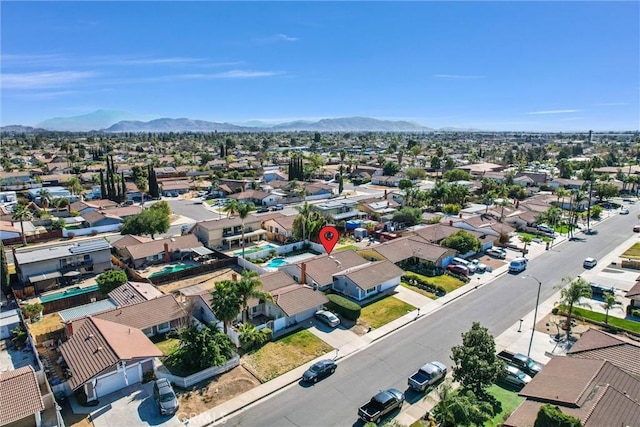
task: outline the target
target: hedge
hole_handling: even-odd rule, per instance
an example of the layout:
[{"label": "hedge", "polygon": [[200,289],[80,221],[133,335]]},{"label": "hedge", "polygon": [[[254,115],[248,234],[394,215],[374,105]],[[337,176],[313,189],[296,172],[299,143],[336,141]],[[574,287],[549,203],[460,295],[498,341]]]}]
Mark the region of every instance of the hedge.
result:
[{"label": "hedge", "polygon": [[328,294],[327,297],[329,299],[329,303],[327,305],[329,309],[341,315],[347,319],[355,321],[360,317],[361,311],[361,307],[356,303],[336,294]]},{"label": "hedge", "polygon": [[438,296],[442,296],[446,294],[446,289],[439,285],[433,284],[429,282],[424,280],[420,277],[410,273],[405,273],[401,278],[402,281],[412,286],[414,286],[432,293]]}]

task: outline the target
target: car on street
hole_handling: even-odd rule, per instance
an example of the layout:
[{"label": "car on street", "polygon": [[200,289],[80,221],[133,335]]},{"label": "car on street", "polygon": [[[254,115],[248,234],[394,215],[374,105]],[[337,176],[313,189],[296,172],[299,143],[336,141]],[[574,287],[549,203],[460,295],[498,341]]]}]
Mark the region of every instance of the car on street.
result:
[{"label": "car on street", "polygon": [[397,409],[402,407],[405,397],[403,393],[396,389],[393,388],[381,391],[377,394],[368,402],[358,409],[358,415],[360,419],[366,423],[378,423],[383,417]]},{"label": "car on street", "polygon": [[447,265],[447,270],[453,273],[461,275],[466,277],[469,276],[469,270],[467,267],[460,265],[452,264]]},{"label": "car on street", "polygon": [[505,376],[503,379],[504,382],[517,387],[521,388],[525,386],[531,381],[531,377],[523,372],[518,368],[514,366],[507,364],[505,368]]},{"label": "car on street", "polygon": [[628,215],[630,212],[628,208],[627,207],[623,207],[620,211],[620,214],[623,215]]},{"label": "car on street", "polygon": [[336,315],[331,312],[327,310],[320,310],[315,313],[315,317],[320,321],[331,327],[335,328],[336,327],[340,324],[340,320]]},{"label": "car on street", "polygon": [[519,257],[512,260],[509,265],[508,270],[511,273],[519,273],[523,271],[527,268],[528,261],[527,259],[523,257]]},{"label": "car on street", "polygon": [[640,232],[640,225],[635,225],[633,228],[633,232]]},{"label": "car on street", "polygon": [[302,380],[309,383],[315,383],[319,380],[328,376],[334,373],[337,369],[337,365],[335,361],[331,359],[325,359],[319,361],[315,363],[308,369],[303,373]]},{"label": "car on street", "polygon": [[257,209],[256,213],[264,213],[269,212],[269,209],[266,207],[262,207],[258,209]]},{"label": "car on street", "polygon": [[285,207],[281,204],[278,204],[276,205],[271,208],[273,211],[277,211],[285,209],[283,208]]},{"label": "car on street", "polygon": [[589,269],[594,267],[597,265],[597,261],[596,259],[591,257],[587,257],[583,262],[583,267],[587,269]]},{"label": "car on street", "polygon": [[505,259],[506,257],[506,250],[505,250],[501,248],[491,248],[485,251],[486,254],[495,258],[501,259]]},{"label": "car on street", "polygon": [[160,378],[154,382],[153,391],[155,400],[161,415],[173,415],[179,410],[179,404],[177,398],[169,380],[165,378]]}]

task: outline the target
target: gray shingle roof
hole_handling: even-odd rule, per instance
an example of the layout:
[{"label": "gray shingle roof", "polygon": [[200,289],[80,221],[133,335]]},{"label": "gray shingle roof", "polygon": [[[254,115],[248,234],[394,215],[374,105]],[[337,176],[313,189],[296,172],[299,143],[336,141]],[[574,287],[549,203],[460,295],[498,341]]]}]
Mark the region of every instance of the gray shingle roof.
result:
[{"label": "gray shingle roof", "polygon": [[85,240],[85,241],[68,244],[62,244],[54,246],[20,251],[16,251],[15,259],[19,265],[37,262],[45,260],[62,258],[75,255],[89,254],[103,250],[110,250],[111,246],[104,238]]},{"label": "gray shingle roof", "polygon": [[164,323],[188,317],[187,313],[170,293],[154,299],[113,309],[109,311],[97,314],[93,317],[140,329],[144,329]]}]

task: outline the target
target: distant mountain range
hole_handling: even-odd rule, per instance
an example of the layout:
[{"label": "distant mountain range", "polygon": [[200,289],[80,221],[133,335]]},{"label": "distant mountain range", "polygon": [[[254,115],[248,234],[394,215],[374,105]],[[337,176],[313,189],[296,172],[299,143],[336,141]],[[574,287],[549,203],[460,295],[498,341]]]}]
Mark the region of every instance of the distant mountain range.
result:
[{"label": "distant mountain range", "polygon": [[[380,120],[367,117],[350,117],[327,119],[316,121],[306,121],[302,120],[276,124],[262,122],[257,120],[238,123],[224,123],[184,118],[160,118],[148,121],[142,121],[134,115],[125,111],[109,110],[98,110],[88,114],[69,117],[59,117],[46,120],[37,124],[35,128],[26,126],[16,125],[2,127],[3,132],[33,132],[39,129],[54,131],[85,131],[122,132],[256,132],[269,132],[314,131],[321,132],[361,132],[365,131],[384,132],[428,132],[437,130],[414,122],[405,121]],[[451,132],[458,131],[476,131],[472,129],[444,128],[438,130]]]}]

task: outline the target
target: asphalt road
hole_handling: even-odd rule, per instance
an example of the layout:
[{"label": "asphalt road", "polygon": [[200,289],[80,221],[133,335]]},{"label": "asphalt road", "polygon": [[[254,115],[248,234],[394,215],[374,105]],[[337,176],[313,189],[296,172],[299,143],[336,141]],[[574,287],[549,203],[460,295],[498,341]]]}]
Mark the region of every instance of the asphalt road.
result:
[{"label": "asphalt road", "polygon": [[[338,369],[334,375],[311,387],[295,384],[227,419],[226,424],[248,426],[337,426],[362,425],[357,419],[357,409],[381,389],[392,387],[405,391],[408,402],[416,402],[424,396],[407,390],[407,377],[427,361],[438,360],[451,367],[450,348],[461,343],[461,334],[469,329],[473,321],[478,321],[496,337],[534,308],[538,284],[532,279],[506,274],[494,281],[445,306],[441,309],[390,335],[364,350],[339,362]],[[564,276],[575,277],[583,272],[582,260],[589,255],[598,259],[609,253],[632,234],[632,228],[636,223],[640,205],[631,205],[631,215],[616,215],[595,227],[597,234],[589,235],[579,234],[581,239],[563,243],[531,261],[526,273],[542,281],[541,301],[551,297]]]}]

